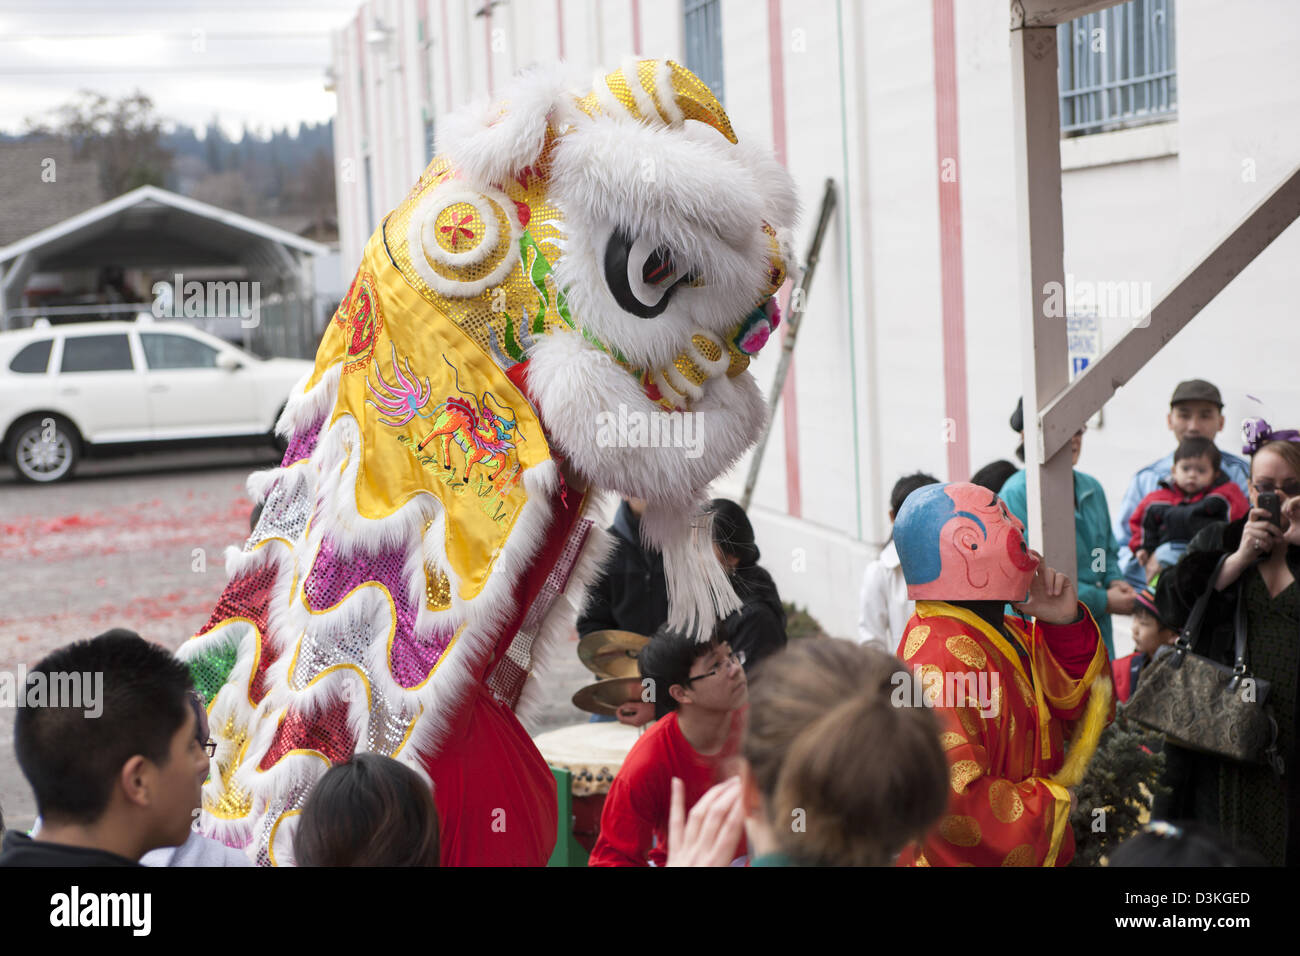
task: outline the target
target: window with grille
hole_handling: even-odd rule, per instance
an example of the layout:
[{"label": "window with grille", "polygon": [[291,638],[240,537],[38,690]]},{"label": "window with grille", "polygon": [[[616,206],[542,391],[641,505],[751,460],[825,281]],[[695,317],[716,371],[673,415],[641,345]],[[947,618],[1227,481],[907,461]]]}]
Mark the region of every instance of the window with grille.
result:
[{"label": "window with grille", "polygon": [[1077,136],[1175,119],[1177,103],[1175,53],[1174,0],[1133,0],[1059,25],[1058,29],[1060,109],[1062,136]]},{"label": "window with grille", "polygon": [[684,30],[686,67],[698,76],[712,91],[720,103],[725,105],[723,77],[721,16],[719,0],[684,0]]}]

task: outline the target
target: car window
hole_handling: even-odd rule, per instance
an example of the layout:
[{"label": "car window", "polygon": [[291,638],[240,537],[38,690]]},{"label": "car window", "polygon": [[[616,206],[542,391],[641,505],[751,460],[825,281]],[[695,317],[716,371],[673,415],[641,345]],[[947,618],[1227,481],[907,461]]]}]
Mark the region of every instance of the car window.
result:
[{"label": "car window", "polygon": [[218,351],[207,344],[184,335],[160,333],[142,333],[141,337],[148,366],[151,370],[198,368],[215,368]]},{"label": "car window", "polygon": [[125,334],[108,334],[104,335],[67,336],[64,340],[61,369],[64,373],[124,370],[133,370],[133,364],[128,339]]},{"label": "car window", "polygon": [[47,370],[52,344],[52,339],[46,339],[28,344],[16,354],[9,366],[10,370],[17,373],[34,374],[44,374]]}]

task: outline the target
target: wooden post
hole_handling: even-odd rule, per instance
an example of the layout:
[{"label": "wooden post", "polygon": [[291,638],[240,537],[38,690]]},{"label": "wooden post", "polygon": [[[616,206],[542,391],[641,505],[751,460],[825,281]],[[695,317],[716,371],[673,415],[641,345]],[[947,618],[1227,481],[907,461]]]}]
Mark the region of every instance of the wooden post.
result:
[{"label": "wooden post", "polygon": [[1072,465],[1068,443],[1049,459],[1043,459],[1039,411],[1068,385],[1066,317],[1046,315],[1044,305],[1050,290],[1063,291],[1064,276],[1056,29],[1052,26],[1027,28],[1013,3],[1011,31],[1017,207],[1019,234],[1021,348],[1030,546],[1042,552],[1048,564],[1077,582]]}]

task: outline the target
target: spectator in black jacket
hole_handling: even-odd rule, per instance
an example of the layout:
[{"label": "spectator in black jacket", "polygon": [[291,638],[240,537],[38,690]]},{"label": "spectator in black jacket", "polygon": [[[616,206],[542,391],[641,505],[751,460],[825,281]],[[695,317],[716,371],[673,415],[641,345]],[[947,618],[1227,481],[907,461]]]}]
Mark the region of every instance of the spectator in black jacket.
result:
[{"label": "spectator in black jacket", "polygon": [[786,646],[785,612],[773,579],[757,562],[760,556],[752,526],[743,508],[735,502],[725,499],[712,499],[711,506],[714,515],[713,532],[716,554],[728,570],[732,585],[744,606],[717,625],[718,640],[729,644],[733,652],[744,654],[744,667],[747,673],[762,659]]},{"label": "spectator in black jacket", "polygon": [[642,545],[639,527],[639,517],[646,503],[638,499],[624,499],[609,530],[615,538],[615,545],[606,561],[603,574],[588,590],[587,604],[576,625],[580,637],[595,631],[613,629],[627,631],[647,637],[655,633],[668,618],[668,597],[662,555]]}]

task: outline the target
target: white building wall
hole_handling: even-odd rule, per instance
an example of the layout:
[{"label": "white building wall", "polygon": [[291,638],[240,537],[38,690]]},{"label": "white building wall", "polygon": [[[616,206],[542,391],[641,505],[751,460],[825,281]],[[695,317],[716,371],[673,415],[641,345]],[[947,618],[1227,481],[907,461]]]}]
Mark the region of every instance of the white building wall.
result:
[{"label": "white building wall", "polygon": [[[888,536],[887,500],[895,479],[919,468],[946,480],[936,134],[932,6],[915,0],[781,0],[787,156],[804,208],[797,246],[805,251],[827,177],[835,181],[841,202],[830,224],[796,352],[797,444],[803,515],[788,516],[783,410],[778,409],[751,511],[768,566],[786,598],[804,605],[835,635],[853,633],[861,569]],[[1176,143],[1161,156],[1068,169],[1063,176],[1066,271],[1081,280],[1149,282],[1154,300],[1300,160],[1300,112],[1300,6],[1286,0],[1178,0],[1176,15],[1179,114],[1174,124],[1138,136]],[[371,0],[336,43],[339,102],[336,143],[340,163],[369,151],[384,169],[375,179],[374,211],[377,219],[399,202],[418,176],[423,160],[414,25],[425,17],[436,115],[486,94],[490,27],[503,30],[490,62],[496,93],[519,67],[555,60],[562,32],[565,58],[582,76],[632,55],[634,7],[639,6],[642,55],[684,58],[682,14],[646,0],[515,0],[494,8],[490,24],[473,16],[485,0]],[[1018,441],[1006,422],[1020,393],[1017,315],[1017,247],[1007,0],[961,0],[955,4],[970,468],[1011,456]],[[1172,386],[1181,378],[1207,377],[1224,391],[1228,424],[1219,444],[1232,450],[1241,417],[1259,412],[1281,427],[1300,425],[1300,402],[1290,357],[1300,343],[1290,283],[1300,257],[1300,231],[1291,228],[1115,397],[1085,440],[1080,468],[1097,476],[1116,505],[1132,472],[1170,449],[1164,418]],[[768,6],[743,0],[722,0],[725,106],[742,137],[774,143]],[[373,223],[364,223],[360,159],[356,184],[339,177],[343,267],[349,276]],[[397,56],[362,40],[374,17],[403,26],[405,66],[376,73]],[[738,498],[748,463],[743,461],[715,490]],[[357,47],[366,63],[366,118],[358,118]],[[766,391],[778,358],[775,349],[756,363],[755,374]],[[1086,136],[1092,151],[1119,151],[1122,135]],[[1104,346],[1117,341],[1130,319],[1103,319]],[[1066,163],[1077,162],[1079,144],[1066,143]]]}]

